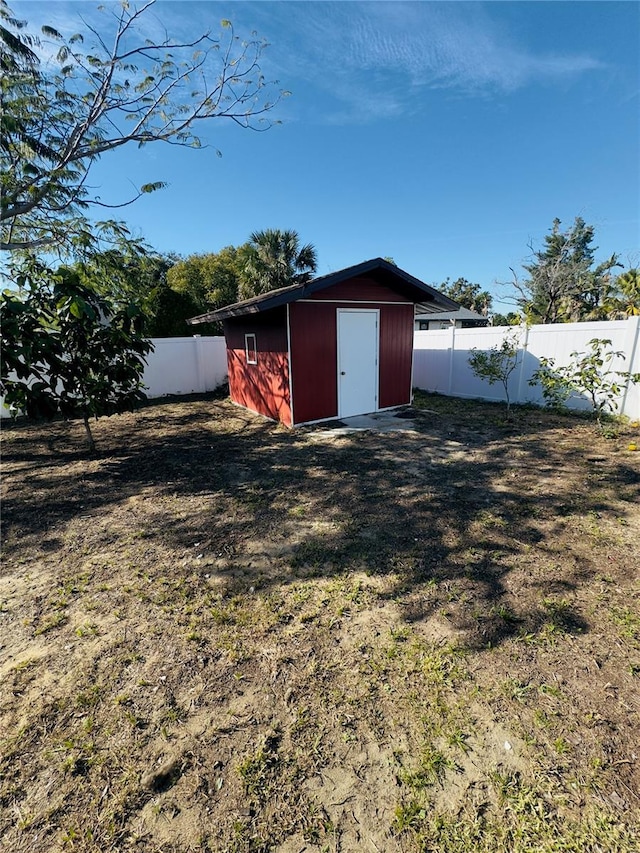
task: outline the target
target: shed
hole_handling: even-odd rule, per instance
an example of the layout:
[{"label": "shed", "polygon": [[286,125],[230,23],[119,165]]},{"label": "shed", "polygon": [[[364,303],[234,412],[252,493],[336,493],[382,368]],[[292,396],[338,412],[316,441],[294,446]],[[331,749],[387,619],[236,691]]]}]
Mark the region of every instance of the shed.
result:
[{"label": "shed", "polygon": [[353,416],[401,406],[411,402],[414,322],[414,307],[418,303],[432,311],[455,310],[459,305],[391,263],[378,258],[309,281],[270,292],[190,319],[190,325],[222,320],[226,342],[230,396],[235,403],[289,426]]}]

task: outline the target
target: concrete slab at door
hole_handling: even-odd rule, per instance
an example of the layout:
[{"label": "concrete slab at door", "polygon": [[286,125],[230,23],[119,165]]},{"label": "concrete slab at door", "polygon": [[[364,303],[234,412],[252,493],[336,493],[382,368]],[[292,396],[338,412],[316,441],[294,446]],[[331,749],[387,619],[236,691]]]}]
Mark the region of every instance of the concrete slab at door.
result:
[{"label": "concrete slab at door", "polygon": [[379,309],[337,309],[338,362],[338,414],[340,418],[376,411],[378,407],[378,360],[379,338]]}]

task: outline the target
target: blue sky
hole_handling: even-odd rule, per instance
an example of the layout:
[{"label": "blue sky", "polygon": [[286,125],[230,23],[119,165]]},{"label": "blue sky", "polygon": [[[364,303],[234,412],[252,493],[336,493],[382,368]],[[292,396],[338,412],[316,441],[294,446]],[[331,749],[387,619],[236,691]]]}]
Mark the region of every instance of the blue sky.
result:
[{"label": "blue sky", "polygon": [[[260,135],[215,120],[199,133],[212,147],[197,151],[158,145],[106,154],[91,178],[105,200],[120,201],[136,184],[163,179],[170,185],[117,214],[159,251],[184,254],[209,251],[244,242],[254,229],[291,228],[317,247],[320,275],[377,256],[392,256],[401,267],[430,284],[463,276],[491,290],[501,303],[507,292],[495,282],[507,282],[528,254],[528,243],[540,244],[556,216],[568,227],[578,214],[595,226],[599,259],[618,252],[625,265],[640,262],[640,72],[638,44],[640,5],[634,2],[269,2],[225,2],[159,0],[153,15],[179,37],[217,27],[222,18],[230,19],[241,36],[254,29],[271,43],[262,60],[264,75],[292,93],[272,114],[283,123]],[[78,29],[78,13],[92,20],[96,3],[59,1],[53,3],[13,2],[12,9],[31,23]]]}]

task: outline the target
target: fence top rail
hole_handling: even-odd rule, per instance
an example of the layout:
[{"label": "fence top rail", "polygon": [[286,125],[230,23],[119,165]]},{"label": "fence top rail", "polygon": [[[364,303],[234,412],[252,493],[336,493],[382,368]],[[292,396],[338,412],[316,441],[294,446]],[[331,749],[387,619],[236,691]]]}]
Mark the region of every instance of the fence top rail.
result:
[{"label": "fence top rail", "polygon": [[[566,331],[594,331],[602,329],[621,330],[636,318],[631,317],[625,319],[553,324],[533,324],[528,327],[530,331],[542,332],[555,334]],[[459,328],[452,325],[444,329],[416,330],[414,335],[421,336],[445,335],[450,333],[451,329],[455,328],[456,335],[463,335],[471,334],[488,335],[499,332],[521,330],[527,327],[525,323],[511,326],[489,326],[469,328]]]}]

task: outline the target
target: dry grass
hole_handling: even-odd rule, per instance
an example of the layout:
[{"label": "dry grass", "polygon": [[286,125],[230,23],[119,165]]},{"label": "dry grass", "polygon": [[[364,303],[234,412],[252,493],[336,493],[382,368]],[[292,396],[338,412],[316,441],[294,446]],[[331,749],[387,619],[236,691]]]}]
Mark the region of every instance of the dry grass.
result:
[{"label": "dry grass", "polygon": [[4,429],[4,545],[0,600],[0,840],[7,851],[350,851],[636,851],[639,807],[640,563],[640,455],[626,448],[638,429],[627,425],[606,439],[588,421],[520,408],[507,424],[501,407],[420,395],[416,431],[319,439],[317,429],[285,430],[211,397],[162,403],[95,425],[101,455],[87,459],[78,426],[16,424]]}]

